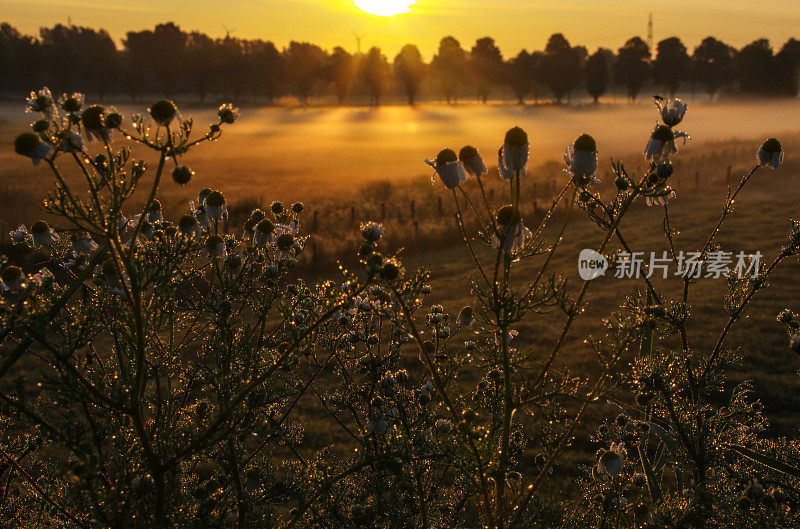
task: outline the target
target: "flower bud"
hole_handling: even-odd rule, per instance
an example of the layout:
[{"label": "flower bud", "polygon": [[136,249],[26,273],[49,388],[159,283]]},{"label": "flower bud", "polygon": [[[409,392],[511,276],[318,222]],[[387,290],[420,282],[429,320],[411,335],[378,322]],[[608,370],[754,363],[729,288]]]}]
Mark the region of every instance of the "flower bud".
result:
[{"label": "flower bud", "polygon": [[758,163],[763,167],[767,167],[775,169],[779,168],[783,161],[783,151],[781,143],[777,138],[771,138],[764,141],[757,154]]},{"label": "flower bud", "polygon": [[148,111],[153,120],[158,124],[164,126],[169,126],[176,116],[177,114],[177,107],[172,101],[165,99],[154,102],[148,109]]},{"label": "flower bud", "polygon": [[172,171],[172,177],[174,182],[179,185],[185,185],[189,183],[194,175],[194,170],[185,165],[175,167]]},{"label": "flower bud", "polygon": [[467,173],[473,176],[478,177],[487,173],[487,168],[482,158],[476,148],[472,146],[465,146],[460,151],[458,157]]},{"label": "flower bud", "polygon": [[503,162],[507,169],[511,170],[516,174],[523,174],[527,165],[530,147],[527,133],[521,128],[516,126],[506,132],[503,148]]}]

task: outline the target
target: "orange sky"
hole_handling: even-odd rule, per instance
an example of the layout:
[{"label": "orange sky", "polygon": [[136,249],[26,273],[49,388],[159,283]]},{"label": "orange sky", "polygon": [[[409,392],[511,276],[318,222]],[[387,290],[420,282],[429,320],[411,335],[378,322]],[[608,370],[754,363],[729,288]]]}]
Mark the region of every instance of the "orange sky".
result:
[{"label": "orange sky", "polygon": [[291,40],[307,40],[329,47],[343,45],[350,50],[355,50],[354,31],[364,35],[363,47],[378,45],[391,56],[406,42],[416,42],[425,55],[430,56],[441,36],[452,34],[468,48],[478,37],[494,36],[507,56],[515,54],[522,48],[542,48],[551,32],[562,32],[574,43],[581,43],[592,49],[601,46],[617,48],[631,35],[645,36],[648,13],[653,12],[655,20],[655,40],[678,34],[691,49],[705,36],[712,34],[738,47],[760,37],[768,37],[776,48],[791,36],[800,37],[800,0],[772,0],[768,5],[750,0],[672,0],[660,3],[638,0],[419,0],[412,13],[386,18],[368,15],[358,10],[350,0],[149,0],[0,0],[0,20],[7,21],[28,33],[38,33],[38,27],[71,20],[74,24],[107,28],[117,40],[129,29],[144,29],[158,22],[173,20],[187,30],[200,30],[215,36],[224,36],[226,29],[243,38],[265,38],[283,47]]}]

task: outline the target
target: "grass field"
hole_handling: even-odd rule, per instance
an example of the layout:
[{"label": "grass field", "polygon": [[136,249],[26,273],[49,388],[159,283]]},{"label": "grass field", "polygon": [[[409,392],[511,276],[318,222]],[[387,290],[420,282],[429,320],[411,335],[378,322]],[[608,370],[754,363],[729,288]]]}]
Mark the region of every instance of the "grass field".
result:
[{"label": "grass field", "polygon": [[[217,187],[225,193],[235,214],[274,200],[304,201],[308,207],[307,228],[315,234],[319,275],[335,273],[334,258],[351,253],[357,241],[357,222],[369,218],[386,222],[389,245],[406,248],[408,266],[434,265],[432,301],[442,302],[451,313],[471,302],[466,279],[471,263],[456,231],[450,199],[444,187],[430,185],[430,171],[422,162],[446,146],[477,145],[490,165],[505,130],[516,123],[526,128],[532,138],[534,171],[524,183],[523,196],[530,197],[522,208],[531,224],[548,202],[554,185],[564,185],[558,160],[566,143],[585,130],[598,139],[601,160],[600,177],[606,177],[611,156],[629,159],[629,169],[642,168],[640,151],[656,118],[650,105],[563,108],[545,107],[392,107],[376,109],[243,109],[243,118],[219,142],[199,150],[187,162],[198,172],[196,179],[184,189],[167,180],[161,198],[171,216],[176,216],[203,186]],[[788,219],[797,216],[799,167],[794,154],[800,150],[800,132],[796,120],[798,101],[693,105],[682,127],[696,138],[680,151],[673,180],[678,193],[672,213],[680,248],[689,251],[699,248],[718,216],[725,195],[728,167],[735,179],[752,164],[754,152],[765,135],[782,137],[787,153],[787,165],[778,171],[761,171],[737,201],[736,212],[720,235],[731,251],[759,251],[768,256],[775,253],[788,232]],[[777,432],[795,429],[800,417],[800,394],[797,390],[798,359],[788,348],[785,333],[774,317],[786,306],[799,312],[796,261],[779,268],[771,282],[783,287],[762,292],[728,342],[738,345],[743,362],[735,378],[754,380]],[[46,169],[30,167],[29,161],[15,155],[10,144],[29,119],[16,106],[3,105],[0,116],[0,176],[0,225],[4,233],[19,221],[29,224],[39,216],[38,205],[49,185]],[[637,283],[607,277],[596,280],[591,289],[587,314],[573,327],[561,366],[587,376],[596,368],[582,341]],[[721,308],[726,286],[725,280],[702,280],[693,295],[693,347],[701,354],[712,346],[726,317]],[[662,231],[663,209],[636,206],[621,228],[632,248],[649,252],[664,250]],[[581,249],[597,246],[603,234],[576,214],[556,260],[556,268],[577,284],[577,256]],[[520,325],[520,343],[545,355],[561,316],[554,314]],[[312,447],[337,442],[321,429],[310,440]],[[210,121],[210,110],[189,110],[198,125]],[[498,183],[490,185],[498,207],[503,188]],[[536,267],[534,261],[521,264],[521,278]],[[607,195],[611,187],[606,179],[599,188]]]}]

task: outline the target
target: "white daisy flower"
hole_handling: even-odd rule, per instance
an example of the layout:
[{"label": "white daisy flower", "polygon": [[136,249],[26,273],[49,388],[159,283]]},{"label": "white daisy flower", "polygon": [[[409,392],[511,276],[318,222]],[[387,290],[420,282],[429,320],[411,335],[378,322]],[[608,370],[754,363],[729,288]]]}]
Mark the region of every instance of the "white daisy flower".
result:
[{"label": "white daisy flower", "polygon": [[33,165],[36,166],[43,160],[50,156],[52,150],[51,146],[41,140],[39,136],[31,132],[18,135],[14,143],[16,153],[27,157],[31,158]]},{"label": "white daisy flower", "polygon": [[178,229],[180,233],[190,238],[203,236],[203,228],[194,216],[190,214],[185,214],[178,220]]},{"label": "white daisy flower", "polygon": [[528,239],[532,238],[532,232],[523,224],[521,216],[518,209],[510,205],[501,207],[497,214],[498,233],[493,234],[492,242],[493,248],[498,248],[502,245],[505,252],[514,252],[523,248]]},{"label": "white daisy flower", "polygon": [[680,123],[684,117],[686,113],[688,105],[678,98],[672,99],[666,99],[656,96],[655,99],[655,104],[664,123],[669,127],[673,127]]},{"label": "white daisy flower", "polygon": [[155,199],[145,213],[145,220],[151,223],[157,223],[163,221],[163,215],[162,208],[161,204],[159,200]]},{"label": "white daisy flower", "polygon": [[567,147],[564,160],[567,167],[566,171],[571,174],[576,184],[584,186],[591,183],[600,181],[594,177],[597,169],[598,157],[596,143],[593,137],[587,134],[583,134]]},{"label": "white daisy flower", "polygon": [[471,146],[466,146],[459,151],[459,159],[467,173],[475,177],[479,177],[487,173],[487,168],[482,158],[476,148]]},{"label": "white daisy flower", "polygon": [[169,126],[177,115],[177,107],[171,100],[163,99],[155,102],[148,108],[148,112],[153,119],[158,125],[165,126]]},{"label": "white daisy flower", "polygon": [[757,160],[761,167],[767,167],[775,169],[779,168],[783,161],[784,153],[780,141],[774,138],[770,138],[763,143],[757,154]]},{"label": "white daisy flower", "polygon": [[226,247],[224,239],[218,235],[210,235],[206,240],[204,244],[205,246],[205,253],[207,257],[225,257],[226,253]]},{"label": "white daisy flower", "polygon": [[389,425],[388,421],[381,419],[376,419],[367,423],[366,428],[368,433],[373,434],[377,433],[381,434],[385,433],[388,429]]},{"label": "white daisy flower", "polygon": [[612,477],[617,475],[621,470],[624,462],[627,456],[627,451],[624,443],[612,443],[610,449],[603,452],[599,459],[598,466],[601,471],[603,471]]},{"label": "white daisy flower", "polygon": [[38,112],[50,115],[55,112],[54,101],[51,91],[46,87],[44,87],[37,91],[32,91],[26,101],[26,112]]},{"label": "white daisy flower", "polygon": [[72,242],[71,249],[76,254],[89,254],[93,252],[98,248],[98,244],[91,239],[88,234],[83,233],[81,234],[73,234],[71,238]]},{"label": "white daisy flower", "polygon": [[228,217],[228,211],[224,195],[220,192],[215,190],[208,193],[202,204],[208,217],[209,221],[213,223],[226,220]]},{"label": "white daisy flower", "polygon": [[530,149],[527,133],[521,127],[514,127],[507,131],[502,149],[502,153],[503,165],[509,170],[521,176],[525,176]]},{"label": "white daisy flower", "polygon": [[59,240],[59,237],[45,221],[38,221],[32,225],[31,230],[34,246],[38,247],[51,245],[55,242]]},{"label": "white daisy flower", "polygon": [[33,245],[33,238],[25,225],[20,225],[14,230],[8,233],[13,244],[18,244]]},{"label": "white daisy flower", "polygon": [[106,122],[106,108],[101,105],[92,105],[85,109],[81,114],[80,122],[84,133],[89,141],[96,139],[104,141],[109,141],[111,137],[111,130]]},{"label": "white daisy flower", "polygon": [[465,170],[454,151],[450,149],[443,149],[437,156],[435,161],[425,159],[425,163],[429,165],[435,169],[435,174],[438,174],[446,188],[451,189],[455,189],[468,178]]}]

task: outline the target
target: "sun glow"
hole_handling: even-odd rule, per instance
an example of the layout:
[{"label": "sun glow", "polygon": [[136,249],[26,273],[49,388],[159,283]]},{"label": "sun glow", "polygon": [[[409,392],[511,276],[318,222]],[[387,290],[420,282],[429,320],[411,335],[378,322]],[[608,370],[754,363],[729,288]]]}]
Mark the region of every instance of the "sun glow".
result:
[{"label": "sun glow", "polygon": [[418,2],[415,0],[353,0],[353,3],[360,9],[366,13],[377,16],[388,17],[411,12],[411,7]]}]

